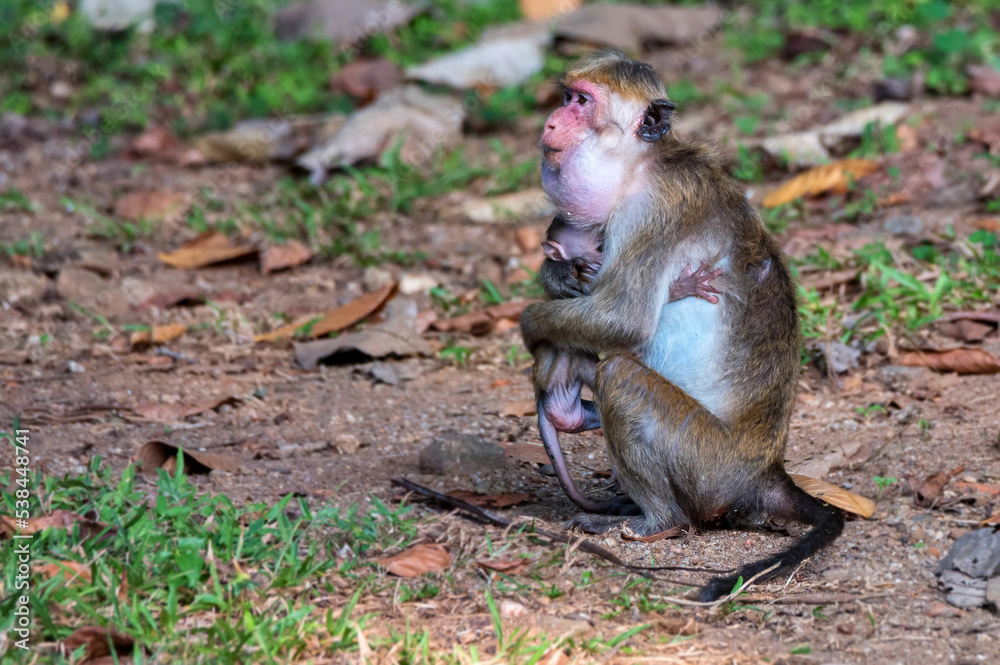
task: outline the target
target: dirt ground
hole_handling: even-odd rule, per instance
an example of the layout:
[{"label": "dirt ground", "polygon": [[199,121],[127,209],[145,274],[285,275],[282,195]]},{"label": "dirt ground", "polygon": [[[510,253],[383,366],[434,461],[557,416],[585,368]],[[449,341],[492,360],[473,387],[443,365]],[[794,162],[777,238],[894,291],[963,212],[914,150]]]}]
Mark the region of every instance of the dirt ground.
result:
[{"label": "dirt ground", "polygon": [[[528,358],[508,362],[508,350],[520,340],[516,329],[459,339],[474,352],[465,367],[433,357],[384,360],[401,380],[393,386],[371,378],[372,363],[351,363],[306,371],[296,366],[291,344],[252,344],[249,338],[278,312],[322,311],[363,294],[374,274],[345,261],[316,260],[293,270],[263,277],[254,261],[188,271],[170,269],[156,258],[195,234],[180,222],[168,221],[123,253],[110,241],[93,238],[85,218],[67,211],[59,196],[91,201],[101,211],[130,190],[168,189],[194,195],[223,171],[212,166],[194,170],[159,164],[143,166],[121,155],[82,165],[67,182],[51,166],[80,138],[67,130],[21,137],[0,146],[4,177],[38,205],[37,211],[0,213],[0,242],[12,242],[41,230],[48,251],[32,272],[49,280],[37,298],[0,309],[0,423],[19,416],[41,451],[36,461],[47,474],[73,474],[96,455],[122,470],[145,442],[156,439],[237,457],[241,470],[197,477],[204,490],[229,494],[236,502],[274,501],[291,492],[342,504],[403,495],[389,481],[401,475],[435,489],[527,493],[528,500],[499,514],[539,518],[555,528],[574,512],[553,478],[512,453],[501,468],[484,467],[450,477],[420,473],[419,452],[436,438],[454,431],[506,446],[539,443],[533,416],[503,415],[505,406],[531,398]],[[813,365],[803,372],[788,454],[790,461],[848,451],[826,479],[879,501],[872,519],[850,519],[842,537],[787,580],[758,585],[744,603],[763,609],[709,614],[695,609],[643,611],[634,606],[606,619],[630,577],[579,552],[543,579],[566,593],[556,598],[518,596],[520,622],[543,624],[552,630],[611,635],[643,622],[656,624],[633,641],[645,655],[609,654],[606,662],[1000,663],[1000,620],[988,611],[951,609],[938,589],[933,570],[955,540],[997,510],[997,498],[957,486],[1000,482],[1000,376],[957,376],[892,366],[881,353],[863,355],[860,367],[836,381]],[[389,246],[398,249],[425,249],[430,258],[414,267],[381,266],[392,275],[429,274],[456,293],[476,288],[483,275],[502,283],[519,256],[513,224],[481,225],[437,213],[474,194],[462,193],[419,204],[411,214],[374,218]],[[787,531],[703,532],[650,544],[623,542],[615,535],[595,540],[630,561],[727,568],[787,546]],[[407,620],[431,627],[435,648],[468,643],[490,624],[479,578],[467,570],[434,600],[400,604],[383,595],[366,601],[365,611],[380,611],[389,625],[402,626]],[[924,221],[926,234],[952,223],[960,230],[974,215],[958,201],[968,189],[968,152],[947,153],[950,185],[910,204]],[[487,528],[425,503],[427,535],[470,557],[482,552]],[[609,483],[593,473],[608,467],[599,435],[564,436],[573,472],[590,491]],[[139,403],[188,404],[233,394],[240,399],[171,424],[135,422],[124,415]],[[166,346],[169,356],[123,345],[121,324],[187,323],[187,334]],[[284,170],[275,166],[230,168],[227,201],[264,199]],[[921,108],[928,134],[942,135],[983,112],[972,102],[928,102]],[[917,507],[907,480],[962,466],[935,508]],[[129,305],[182,288],[201,292],[213,303],[137,309]],[[95,341],[99,323],[68,306],[68,292],[90,298],[119,333]],[[888,238],[883,225],[890,212],[882,211],[840,237]],[[690,116],[689,126],[719,137],[720,116]],[[509,137],[521,155],[531,154],[534,128]],[[547,548],[524,539],[516,547],[542,558]],[[69,270],[74,267],[102,279],[96,287]],[[648,590],[652,596],[669,593],[674,587],[659,581]],[[427,293],[414,294],[421,312],[433,308]],[[586,570],[598,579],[587,587],[574,584]],[[540,217],[523,223],[542,233],[548,220]],[[873,477],[900,479],[881,491]],[[5,259],[0,272],[28,271]],[[793,226],[782,239],[791,241],[803,226]],[[806,224],[819,229],[825,223],[818,214]],[[791,654],[807,643],[811,654]],[[696,631],[692,639],[670,640]]]}]

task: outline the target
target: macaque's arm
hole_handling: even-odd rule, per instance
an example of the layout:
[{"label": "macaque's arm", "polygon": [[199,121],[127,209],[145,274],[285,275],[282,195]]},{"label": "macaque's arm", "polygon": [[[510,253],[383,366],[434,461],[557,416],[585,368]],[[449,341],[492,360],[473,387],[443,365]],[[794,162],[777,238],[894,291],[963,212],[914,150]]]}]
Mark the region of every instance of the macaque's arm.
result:
[{"label": "macaque's arm", "polygon": [[591,288],[591,294],[534,304],[525,309],[521,319],[522,334],[529,352],[543,341],[559,347],[594,353],[637,353],[654,333],[662,306],[668,299],[668,286],[664,282],[665,264],[668,257],[667,240],[661,237],[630,240],[626,245],[634,250],[619,253],[611,262],[605,264]]}]

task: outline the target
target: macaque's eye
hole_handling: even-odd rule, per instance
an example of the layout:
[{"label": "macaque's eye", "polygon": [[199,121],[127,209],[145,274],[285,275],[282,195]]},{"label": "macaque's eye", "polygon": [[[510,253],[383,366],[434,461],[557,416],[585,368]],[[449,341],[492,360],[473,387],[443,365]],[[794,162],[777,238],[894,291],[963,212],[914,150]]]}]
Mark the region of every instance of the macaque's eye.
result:
[{"label": "macaque's eye", "polygon": [[582,93],[578,93],[578,103],[582,106],[586,105],[588,103],[589,99],[586,95]]},{"label": "macaque's eye", "polygon": [[572,94],[569,90],[565,90],[564,93],[564,105],[568,105],[572,100]]}]

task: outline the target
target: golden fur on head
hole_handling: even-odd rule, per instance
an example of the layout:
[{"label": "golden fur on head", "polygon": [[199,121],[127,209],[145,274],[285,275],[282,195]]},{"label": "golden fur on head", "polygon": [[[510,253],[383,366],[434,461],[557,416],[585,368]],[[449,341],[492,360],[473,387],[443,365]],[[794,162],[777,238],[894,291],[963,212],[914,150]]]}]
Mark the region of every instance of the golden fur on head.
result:
[{"label": "golden fur on head", "polygon": [[614,51],[600,51],[583,57],[569,67],[562,79],[563,85],[569,86],[580,80],[587,80],[606,87],[616,94],[627,99],[646,101],[657,99],[663,99],[667,97],[664,86],[652,67],[645,63],[633,61],[622,54]]}]

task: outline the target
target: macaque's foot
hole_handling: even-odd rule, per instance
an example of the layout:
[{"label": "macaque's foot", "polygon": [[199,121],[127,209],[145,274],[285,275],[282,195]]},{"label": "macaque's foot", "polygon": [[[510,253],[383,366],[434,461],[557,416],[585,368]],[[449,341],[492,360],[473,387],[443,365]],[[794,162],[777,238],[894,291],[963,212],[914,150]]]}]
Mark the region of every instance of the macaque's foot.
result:
[{"label": "macaque's foot", "polygon": [[722,293],[711,284],[712,280],[722,275],[722,269],[711,270],[707,262],[702,262],[696,272],[689,265],[685,268],[680,277],[670,285],[670,301],[678,300],[692,296],[700,298],[715,305],[719,302],[716,294]]},{"label": "macaque's foot", "polygon": [[712,602],[731,593],[739,580],[739,575],[720,577],[713,578],[704,585],[695,597],[698,602]]},{"label": "macaque's foot", "polygon": [[586,533],[599,534],[607,532],[614,528],[619,526],[629,518],[624,516],[608,515],[601,515],[590,513],[578,513],[565,524],[569,528],[576,528]]},{"label": "macaque's foot", "polygon": [[604,514],[615,516],[624,516],[628,517],[641,515],[641,510],[638,505],[627,496],[620,496],[607,502],[608,506],[608,511]]}]

